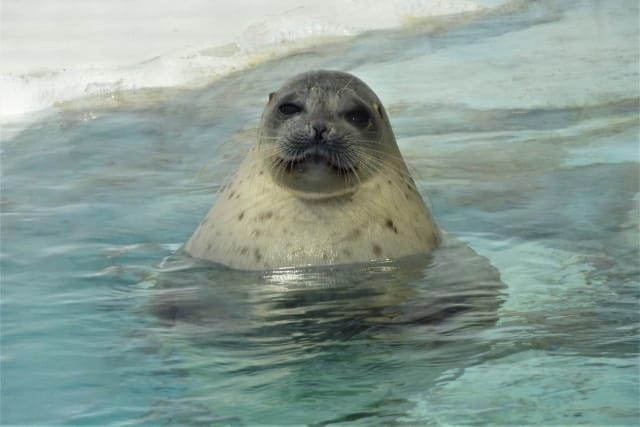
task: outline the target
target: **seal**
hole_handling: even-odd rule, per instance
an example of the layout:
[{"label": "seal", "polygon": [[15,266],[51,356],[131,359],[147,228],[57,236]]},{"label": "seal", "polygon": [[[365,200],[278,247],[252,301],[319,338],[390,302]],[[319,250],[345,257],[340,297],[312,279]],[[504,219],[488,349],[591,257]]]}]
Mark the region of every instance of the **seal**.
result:
[{"label": "seal", "polygon": [[441,241],[441,233],[419,193],[402,157],[385,110],[375,93],[357,77],[343,72],[319,70],[300,74],[290,79],[277,91],[270,94],[262,115],[257,141],[184,248],[191,257],[212,261],[240,270],[253,270],[360,263],[396,259],[419,254],[429,254]]}]

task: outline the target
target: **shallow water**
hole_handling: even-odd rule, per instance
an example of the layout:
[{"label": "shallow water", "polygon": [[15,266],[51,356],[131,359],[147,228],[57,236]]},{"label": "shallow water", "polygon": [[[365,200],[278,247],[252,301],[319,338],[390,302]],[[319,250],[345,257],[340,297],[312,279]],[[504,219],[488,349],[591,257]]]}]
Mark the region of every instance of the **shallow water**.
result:
[{"label": "shallow water", "polygon": [[[638,202],[638,2],[565,2],[515,2],[491,12],[414,22],[402,30],[372,32],[345,43],[321,46],[261,64],[204,88],[125,92],[65,104],[36,118],[27,128],[2,126],[2,424],[216,425],[373,425],[548,424],[634,425],[638,424]],[[447,247],[425,264],[405,266],[394,263],[338,269],[242,274],[173,258],[166,260],[189,236],[250,144],[266,95],[294,73],[314,68],[339,69],[357,74],[377,92],[389,112],[402,152],[442,228],[475,249],[481,257]],[[505,289],[498,289],[489,262],[499,270]]]}]

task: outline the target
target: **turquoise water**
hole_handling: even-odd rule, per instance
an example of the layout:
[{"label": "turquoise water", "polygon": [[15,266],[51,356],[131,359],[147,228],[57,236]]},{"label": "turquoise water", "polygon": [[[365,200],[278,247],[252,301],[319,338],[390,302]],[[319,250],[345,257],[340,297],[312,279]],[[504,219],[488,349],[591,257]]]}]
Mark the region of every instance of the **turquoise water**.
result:
[{"label": "turquoise water", "polygon": [[[2,125],[1,418],[2,424],[59,425],[637,425],[639,421],[638,302],[639,129],[638,4],[633,1],[516,2],[490,13],[414,22],[401,30],[368,33],[346,43],[319,46],[230,75],[205,88],[126,92],[65,104],[32,118],[29,124]],[[357,74],[377,92],[389,112],[401,148],[441,227],[480,254],[452,244],[422,263],[388,263],[347,268],[238,273],[171,256],[190,235],[251,142],[266,95],[294,73],[314,68],[339,69]]]}]

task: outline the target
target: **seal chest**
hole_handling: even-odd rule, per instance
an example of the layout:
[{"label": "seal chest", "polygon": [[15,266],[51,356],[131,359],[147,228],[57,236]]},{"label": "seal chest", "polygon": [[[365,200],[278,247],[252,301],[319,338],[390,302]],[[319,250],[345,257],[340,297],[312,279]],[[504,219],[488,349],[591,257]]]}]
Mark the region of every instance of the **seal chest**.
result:
[{"label": "seal chest", "polygon": [[226,188],[185,246],[185,250],[193,257],[213,261],[234,268],[251,270],[355,263],[399,258],[412,255],[429,253],[441,240],[440,232],[416,188],[403,160],[384,109],[376,95],[362,81],[347,73],[328,71],[314,71],[296,76],[271,95],[263,113],[257,141]]}]

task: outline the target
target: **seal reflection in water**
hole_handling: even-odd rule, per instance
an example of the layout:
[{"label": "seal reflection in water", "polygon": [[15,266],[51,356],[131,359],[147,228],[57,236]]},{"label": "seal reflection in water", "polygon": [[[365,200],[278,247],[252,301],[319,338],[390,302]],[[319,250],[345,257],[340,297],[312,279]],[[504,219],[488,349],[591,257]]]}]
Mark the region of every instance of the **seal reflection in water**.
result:
[{"label": "seal reflection in water", "polygon": [[345,264],[395,259],[420,254],[428,254],[441,242],[441,234],[408,171],[398,147],[385,110],[377,96],[364,82],[347,73],[331,71],[313,71],[293,77],[280,89],[270,95],[262,116],[257,143],[248,154],[230,183],[185,246],[186,252],[196,258],[213,261],[237,269],[252,270]]}]

